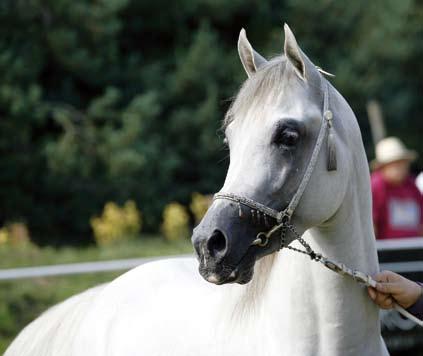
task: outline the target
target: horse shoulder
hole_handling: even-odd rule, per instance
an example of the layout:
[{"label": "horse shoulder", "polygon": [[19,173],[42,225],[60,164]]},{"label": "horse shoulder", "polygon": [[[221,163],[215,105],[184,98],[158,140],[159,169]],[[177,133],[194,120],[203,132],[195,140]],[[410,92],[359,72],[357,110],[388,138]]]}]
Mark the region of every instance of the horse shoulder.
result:
[{"label": "horse shoulder", "polygon": [[[209,298],[220,289],[202,280],[197,271],[197,262],[192,258],[177,258],[149,263],[136,268],[122,275],[109,284],[97,297],[87,314],[80,328],[76,352],[77,355],[85,355],[124,354],[131,355],[135,352],[139,355],[157,354],[157,350],[167,349],[167,354],[171,356],[174,344],[183,345],[188,333],[198,331],[198,326],[204,316],[204,298]],[[169,348],[162,344],[164,339]],[[208,342],[203,340],[198,342]]]}]

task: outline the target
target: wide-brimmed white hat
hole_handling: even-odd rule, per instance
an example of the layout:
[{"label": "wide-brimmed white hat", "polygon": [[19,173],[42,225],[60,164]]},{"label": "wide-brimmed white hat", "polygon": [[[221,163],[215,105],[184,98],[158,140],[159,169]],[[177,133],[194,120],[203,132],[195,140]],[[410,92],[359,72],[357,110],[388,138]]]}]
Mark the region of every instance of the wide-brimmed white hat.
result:
[{"label": "wide-brimmed white hat", "polygon": [[376,157],[370,164],[373,169],[377,169],[389,163],[400,160],[407,160],[412,161],[416,159],[418,155],[415,151],[407,149],[401,140],[395,137],[388,137],[378,142],[376,146]]}]

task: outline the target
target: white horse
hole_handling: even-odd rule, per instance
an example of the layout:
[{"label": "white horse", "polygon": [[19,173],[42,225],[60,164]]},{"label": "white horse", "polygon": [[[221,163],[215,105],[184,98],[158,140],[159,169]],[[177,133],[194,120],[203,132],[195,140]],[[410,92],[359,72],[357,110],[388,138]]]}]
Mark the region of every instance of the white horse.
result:
[{"label": "white horse", "polygon": [[[354,114],[345,100],[327,81],[300,49],[290,29],[285,25],[284,55],[268,61],[254,51],[242,30],[237,47],[248,77],[225,118],[225,133],[230,149],[230,164],[224,186],[201,223],[194,231],[193,241],[200,263],[200,276],[196,259],[175,259],[151,263],[131,270],[109,284],[78,295],[51,309],[24,329],[6,352],[6,356],[42,355],[103,356],[160,356],[216,356],[362,355],[376,356],[388,354],[380,333],[378,309],[368,297],[365,288],[350,278],[334,273],[306,256],[285,248],[278,252],[279,248],[291,242],[291,247],[301,248],[295,229],[315,251],[368,274],[377,273],[378,265],[371,215],[371,198],[368,167],[360,133]],[[276,226],[275,233],[258,234]],[[284,211],[281,216],[271,215],[276,211]]]}]

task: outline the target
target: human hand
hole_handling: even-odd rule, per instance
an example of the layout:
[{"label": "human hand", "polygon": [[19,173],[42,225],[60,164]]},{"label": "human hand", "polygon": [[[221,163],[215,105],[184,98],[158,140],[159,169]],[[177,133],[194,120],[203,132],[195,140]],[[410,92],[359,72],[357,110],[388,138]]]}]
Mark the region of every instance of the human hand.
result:
[{"label": "human hand", "polygon": [[400,275],[390,271],[383,271],[373,276],[373,279],[378,282],[375,288],[371,287],[368,287],[368,293],[371,299],[380,307],[384,309],[389,309],[393,308],[395,302],[404,308],[408,308],[414,304],[422,295],[422,287],[416,283]]}]

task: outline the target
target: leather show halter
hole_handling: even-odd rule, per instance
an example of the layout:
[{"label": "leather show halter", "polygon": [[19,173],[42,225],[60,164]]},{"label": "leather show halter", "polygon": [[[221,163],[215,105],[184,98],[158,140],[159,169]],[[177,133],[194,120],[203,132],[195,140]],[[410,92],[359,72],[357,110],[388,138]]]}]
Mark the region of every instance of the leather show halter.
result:
[{"label": "leather show halter", "polygon": [[[333,138],[332,126],[333,114],[329,107],[329,83],[322,75],[321,78],[324,86],[323,111],[323,117],[318,136],[311,156],[307,167],[297,190],[284,210],[279,211],[248,198],[231,193],[219,192],[214,195],[213,200],[228,200],[238,204],[239,212],[239,216],[242,217],[242,205],[250,208],[251,216],[253,220],[259,222],[263,220],[265,226],[268,227],[268,217],[273,218],[277,223],[267,231],[259,232],[251,244],[251,246],[265,247],[278,230],[280,232],[280,242],[279,249],[286,248],[309,256],[311,260],[319,262],[329,269],[341,275],[352,277],[358,283],[375,288],[377,282],[369,275],[348,267],[344,264],[330,259],[314,251],[308,243],[304,240],[291,223],[292,216],[306,188],[317,162],[318,157],[325,138],[326,137],[329,153],[335,156],[328,159],[328,171],[336,170],[336,150]],[[285,241],[285,236],[288,229],[295,236],[294,240],[298,240],[305,249],[303,250],[287,245]],[[423,327],[423,322],[395,303],[394,308],[404,316]]]}]

